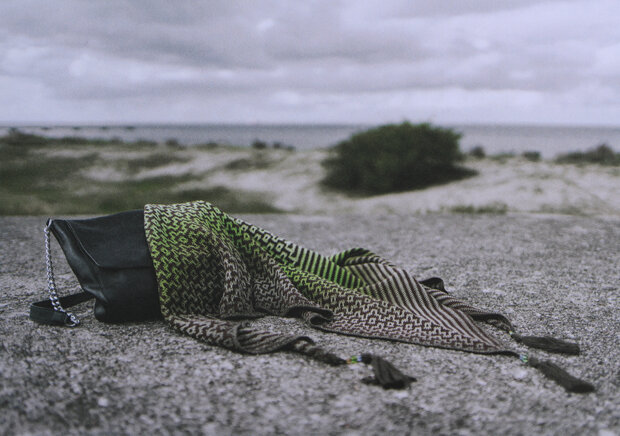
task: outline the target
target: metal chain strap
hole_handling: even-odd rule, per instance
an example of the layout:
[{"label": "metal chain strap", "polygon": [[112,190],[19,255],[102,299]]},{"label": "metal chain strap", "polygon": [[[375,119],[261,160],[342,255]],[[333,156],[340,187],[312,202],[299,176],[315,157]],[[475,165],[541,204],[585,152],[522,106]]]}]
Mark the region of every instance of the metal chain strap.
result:
[{"label": "metal chain strap", "polygon": [[70,327],[75,327],[80,323],[79,319],[72,313],[66,311],[62,306],[60,302],[55,282],[52,259],[51,257],[50,236],[50,230],[51,220],[48,221],[44,229],[45,239],[46,266],[47,270],[48,289],[50,301],[55,311],[58,311],[66,314],[69,318],[65,324]]}]

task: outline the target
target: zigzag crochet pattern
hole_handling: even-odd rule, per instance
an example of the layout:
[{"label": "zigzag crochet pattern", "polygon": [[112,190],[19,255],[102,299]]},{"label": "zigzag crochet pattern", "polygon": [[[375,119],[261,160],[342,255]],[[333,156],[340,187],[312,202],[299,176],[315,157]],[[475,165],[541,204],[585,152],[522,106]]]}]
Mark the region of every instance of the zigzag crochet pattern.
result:
[{"label": "zigzag crochet pattern", "polygon": [[[280,238],[269,232],[224,213],[212,204],[200,201],[185,204],[145,206],[145,231],[157,278],[162,315],[177,330],[208,343],[241,352],[256,354],[284,350],[296,351],[336,365],[347,362],[316,346],[309,337],[266,331],[253,327],[250,320],[267,315],[299,318],[312,327],[326,331],[369,338],[385,339],[484,354],[497,353],[516,354],[503,346],[475,321],[486,321],[508,332],[514,329],[502,314],[477,309],[449,295],[440,280],[418,282],[411,274],[368,250],[357,248],[327,257]],[[373,364],[376,373],[379,360],[365,355],[356,360]],[[401,387],[412,379],[404,375],[404,383],[379,383],[386,387]],[[388,379],[393,381],[393,370]]]}]

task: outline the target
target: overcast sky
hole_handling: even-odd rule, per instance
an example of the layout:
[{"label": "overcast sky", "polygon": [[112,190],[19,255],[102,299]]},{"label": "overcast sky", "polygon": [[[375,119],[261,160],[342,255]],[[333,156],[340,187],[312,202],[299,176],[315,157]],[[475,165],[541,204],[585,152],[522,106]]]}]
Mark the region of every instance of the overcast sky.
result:
[{"label": "overcast sky", "polygon": [[205,122],[379,123],[405,120],[444,123],[534,123],[620,125],[620,0],[533,1],[529,0],[327,1],[97,0],[1,0],[0,13],[0,123],[76,123]]}]

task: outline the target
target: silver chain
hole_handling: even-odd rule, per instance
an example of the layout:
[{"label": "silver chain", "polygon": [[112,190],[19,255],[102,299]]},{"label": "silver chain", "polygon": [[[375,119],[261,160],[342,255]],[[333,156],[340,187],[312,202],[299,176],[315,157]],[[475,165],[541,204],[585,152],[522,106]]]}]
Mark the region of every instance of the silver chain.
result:
[{"label": "silver chain", "polygon": [[72,313],[66,311],[62,306],[60,302],[55,282],[52,259],[51,257],[50,238],[50,230],[51,220],[49,220],[44,228],[46,261],[47,274],[49,298],[54,310],[64,313],[69,317],[65,324],[70,327],[75,327],[80,323],[79,319]]}]

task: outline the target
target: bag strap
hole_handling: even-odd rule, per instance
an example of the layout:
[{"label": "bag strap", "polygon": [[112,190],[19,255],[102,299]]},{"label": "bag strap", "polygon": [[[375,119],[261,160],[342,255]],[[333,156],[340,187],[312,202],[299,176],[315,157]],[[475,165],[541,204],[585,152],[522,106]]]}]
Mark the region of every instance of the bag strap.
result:
[{"label": "bag strap", "polygon": [[[78,325],[79,321],[76,316],[63,310],[55,309],[51,299],[45,299],[31,304],[30,309],[30,319],[38,323],[74,327]],[[71,307],[94,298],[92,295],[84,292],[74,294],[58,298],[57,303],[63,308]]]},{"label": "bag strap", "polygon": [[80,322],[78,318],[72,313],[65,310],[65,307],[71,307],[94,297],[90,294],[83,292],[63,297],[58,296],[54,275],[50,244],[50,228],[53,222],[49,218],[44,229],[45,239],[46,269],[47,273],[49,299],[44,300],[33,303],[30,307],[30,318],[34,321],[47,324],[60,325],[71,327],[77,326]]}]

